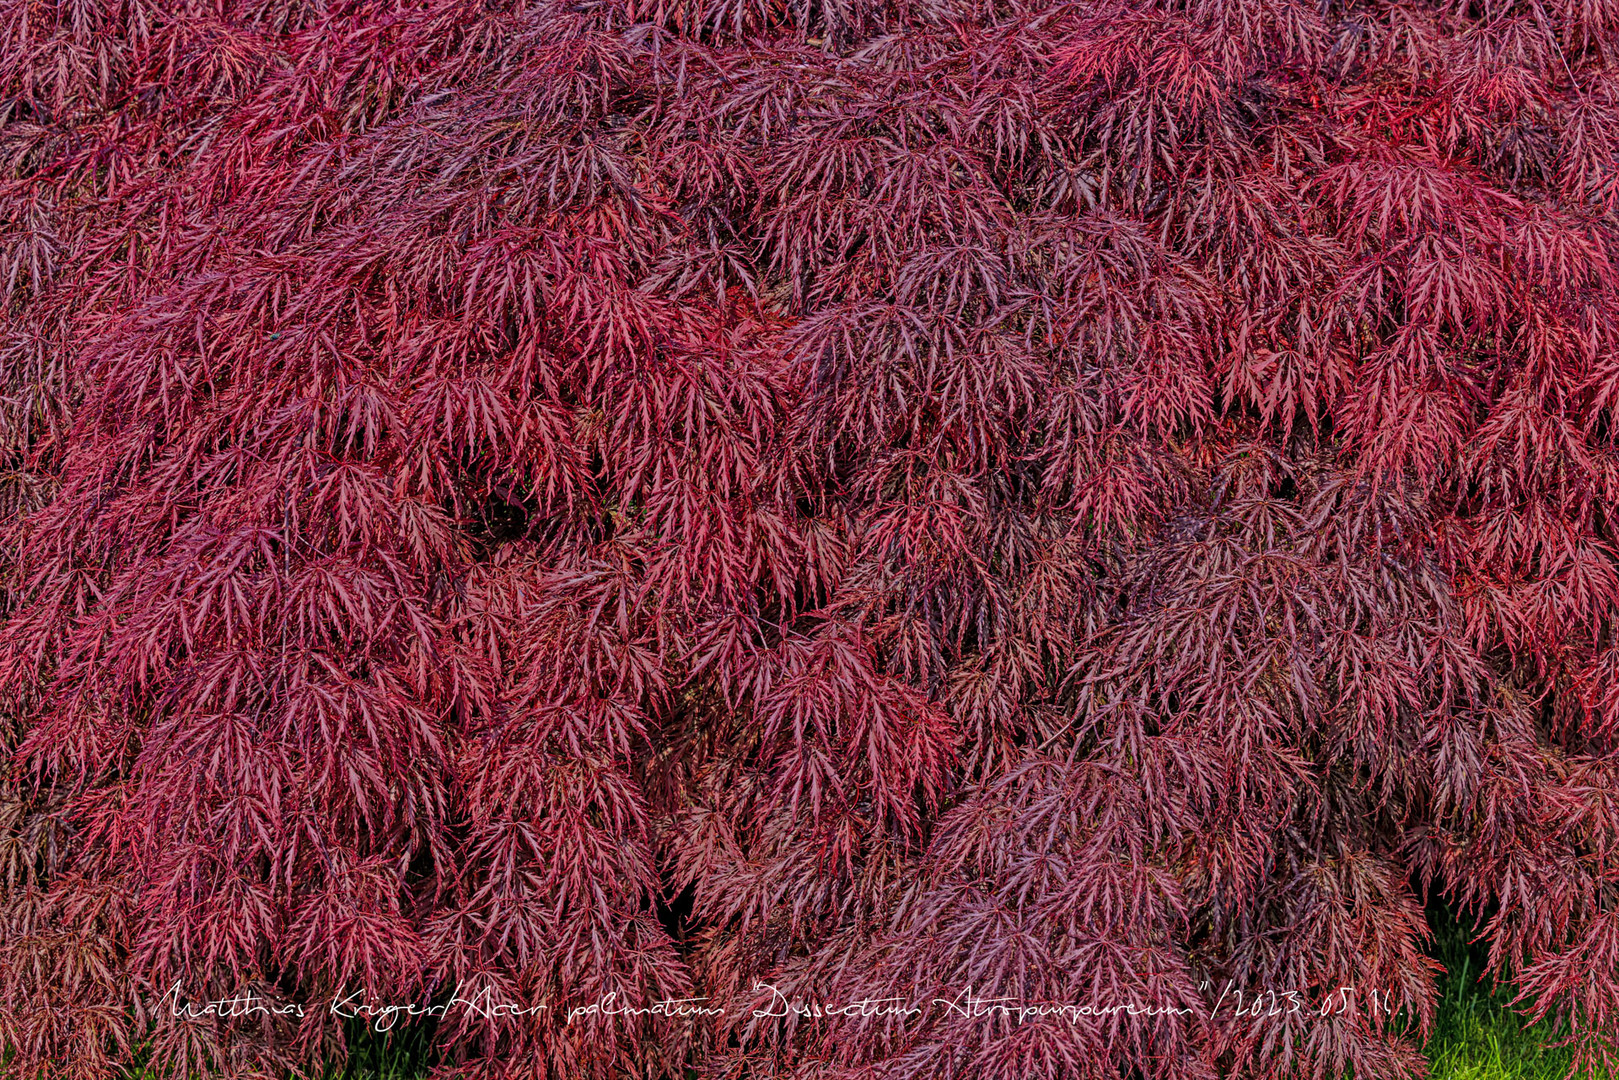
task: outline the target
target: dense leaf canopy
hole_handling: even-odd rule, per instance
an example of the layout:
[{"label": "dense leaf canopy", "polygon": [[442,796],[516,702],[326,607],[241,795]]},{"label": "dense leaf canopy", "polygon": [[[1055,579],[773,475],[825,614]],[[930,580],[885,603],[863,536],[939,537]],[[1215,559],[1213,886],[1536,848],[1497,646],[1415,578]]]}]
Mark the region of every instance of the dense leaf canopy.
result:
[{"label": "dense leaf canopy", "polygon": [[1422,907],[1431,893],[1480,918],[1496,967],[1517,977],[1530,1013],[1567,1018],[1586,1062],[1610,1053],[1619,1021],[1619,452],[1619,217],[1619,4],[1612,0],[591,0],[529,8],[507,0],[0,0],[0,750],[0,1035],[16,1071],[101,1079],[129,1060],[241,1077],[341,1055],[345,1028],[333,1015],[189,1021],[160,1006],[165,991],[320,1001],[354,986],[383,1001],[439,1002],[459,983],[526,1005],[593,999],[755,1001],[757,983],[837,1002],[880,996],[1209,1006],[1222,985],[1324,998],[1344,985],[1383,993],[1393,1013],[1289,1014],[1241,1023],[1114,1014],[1096,1022],[855,1018],[485,1022],[461,1009],[436,1027],[446,1075],[531,1077],[1251,1078],[1415,1075],[1436,996]]}]

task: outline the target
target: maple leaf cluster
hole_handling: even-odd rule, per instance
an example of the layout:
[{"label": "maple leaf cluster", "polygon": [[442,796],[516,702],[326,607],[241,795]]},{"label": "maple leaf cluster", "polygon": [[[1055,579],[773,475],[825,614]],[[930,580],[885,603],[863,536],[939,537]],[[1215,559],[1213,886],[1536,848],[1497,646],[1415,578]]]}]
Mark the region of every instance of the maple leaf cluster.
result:
[{"label": "maple leaf cluster", "polygon": [[[329,1013],[178,1019],[160,997],[324,1000],[346,988],[425,1005],[474,984],[509,1002],[753,1000],[762,984],[831,1002],[879,997],[1156,1004],[1197,1014],[1022,1023],[937,1010],[906,1020],[853,1016],[493,1023],[452,1011],[432,1031],[443,1077],[1161,1077],[1416,1077],[1437,994],[1423,903],[1442,896],[1479,921],[1494,971],[1517,978],[1526,1012],[1566,1022],[1582,1066],[1610,1059],[1619,1035],[1619,421],[1619,3],[1607,0],[581,0],[0,0],[0,1037],[10,1075],[103,1079],[125,1064],[247,1078],[342,1056],[346,1027]],[[1324,999],[1346,985],[1381,993],[1387,1009],[1208,1020],[1209,985]]]}]

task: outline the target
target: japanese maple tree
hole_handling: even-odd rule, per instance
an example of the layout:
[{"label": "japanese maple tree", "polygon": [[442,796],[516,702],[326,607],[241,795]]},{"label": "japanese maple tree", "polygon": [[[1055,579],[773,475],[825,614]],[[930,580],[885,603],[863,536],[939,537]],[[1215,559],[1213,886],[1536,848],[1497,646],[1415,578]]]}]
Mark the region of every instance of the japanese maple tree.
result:
[{"label": "japanese maple tree", "polygon": [[[443,1077],[945,1077],[1416,1077],[1437,991],[1423,903],[1442,896],[1479,921],[1495,971],[1516,978],[1527,1015],[1566,1021],[1583,1067],[1613,1060],[1619,1037],[1619,288],[1619,3],[1523,0],[793,0],[0,0],[0,1039],[9,1075],[107,1078],[142,1054],[156,1071],[242,1077],[312,1069],[346,1051],[334,994],[427,1006],[471,985],[540,1014],[494,1021],[453,1009],[432,1029]],[[914,1017],[753,1018],[763,985],[805,998],[1143,1003],[1189,1014],[1019,1021],[936,1008]],[[564,1005],[611,995],[624,1002],[705,997],[726,1014],[565,1022]],[[297,1015],[186,1019],[166,1004],[247,994],[317,1005]],[[1210,1018],[1221,989],[1298,994],[1309,1010]],[[1379,995],[1384,1008],[1315,1009],[1344,987]]]}]

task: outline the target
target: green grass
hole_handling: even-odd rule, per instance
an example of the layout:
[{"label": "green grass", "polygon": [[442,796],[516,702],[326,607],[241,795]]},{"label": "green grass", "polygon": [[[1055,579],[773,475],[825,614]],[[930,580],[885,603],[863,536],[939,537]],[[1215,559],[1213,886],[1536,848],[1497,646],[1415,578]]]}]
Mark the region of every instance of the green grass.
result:
[{"label": "green grass", "polygon": [[1431,920],[1436,928],[1435,955],[1450,973],[1442,981],[1437,1020],[1425,1053],[1432,1065],[1431,1080],[1564,1080],[1572,1060],[1573,1050],[1554,1046],[1560,1033],[1550,1030],[1549,1023],[1526,1026],[1508,1004],[1515,993],[1510,986],[1499,985],[1480,975],[1485,965],[1485,950],[1468,945],[1466,929],[1443,912]]},{"label": "green grass", "polygon": [[351,1022],[346,1033],[351,1051],[345,1067],[327,1069],[321,1080],[418,1080],[426,1074],[429,1062],[428,1039],[429,1027],[425,1024],[407,1024],[385,1035],[378,1035],[368,1031],[363,1023]]},{"label": "green grass", "polygon": [[1568,1049],[1547,1046],[1533,1028],[1525,1029],[1515,1015],[1480,993],[1447,1002],[1428,1050],[1432,1080],[1564,1080],[1573,1054]]}]

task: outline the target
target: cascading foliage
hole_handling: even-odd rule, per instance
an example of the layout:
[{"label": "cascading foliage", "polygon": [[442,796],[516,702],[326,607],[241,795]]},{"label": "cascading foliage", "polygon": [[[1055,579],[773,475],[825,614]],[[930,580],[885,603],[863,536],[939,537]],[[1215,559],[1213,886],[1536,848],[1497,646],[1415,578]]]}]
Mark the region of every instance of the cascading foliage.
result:
[{"label": "cascading foliage", "polygon": [[[1587,1065],[1619,1040],[1619,550],[1619,426],[1619,4],[1611,0],[1029,0],[594,0],[526,7],[521,0],[0,0],[0,798],[0,1035],[11,1075],[106,1079],[128,1062],[240,1078],[341,1058],[345,1025],[321,1006],[298,1016],[176,1019],[162,996],[440,1002],[460,984],[518,1004],[701,997],[732,1004],[723,1017],[484,1021],[463,1008],[433,1030],[444,1078],[1158,1078],[1416,1076],[1437,995],[1423,903],[1442,896],[1480,921],[1496,971],[1516,977],[1528,1014],[1564,1019]],[[1002,1017],[752,1019],[759,984],[833,1003],[875,996],[1158,1003],[1198,1015],[1013,1023]],[[1382,994],[1390,1009],[1208,1020],[1223,986],[1325,999],[1345,985]]]}]

